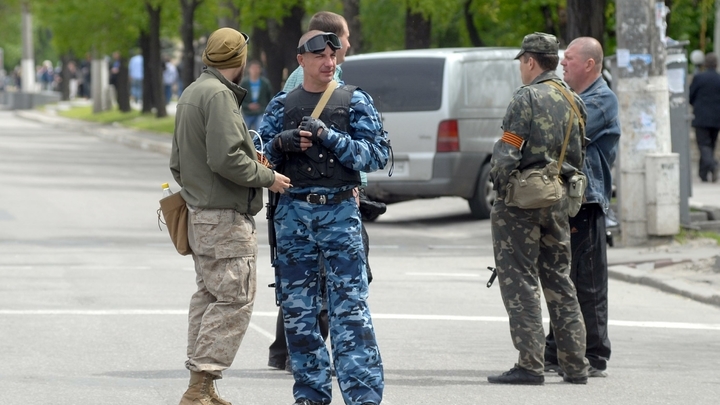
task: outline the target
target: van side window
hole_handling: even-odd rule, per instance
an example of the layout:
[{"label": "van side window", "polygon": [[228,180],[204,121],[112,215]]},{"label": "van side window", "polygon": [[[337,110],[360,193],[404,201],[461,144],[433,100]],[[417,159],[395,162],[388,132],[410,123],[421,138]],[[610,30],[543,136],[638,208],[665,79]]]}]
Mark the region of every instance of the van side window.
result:
[{"label": "van side window", "polygon": [[467,83],[463,87],[465,95],[464,100],[465,107],[478,108],[495,108],[506,109],[511,100],[514,93],[522,84],[518,68],[518,62],[513,60],[512,65],[516,69],[508,69],[508,61],[504,60],[490,60],[488,61],[467,61],[464,70],[464,83]]},{"label": "van side window", "polygon": [[378,112],[432,111],[440,109],[442,101],[442,92],[445,58],[427,58],[395,58],[345,61],[342,65],[343,74],[342,78],[345,83],[358,86],[369,94],[373,99]]}]

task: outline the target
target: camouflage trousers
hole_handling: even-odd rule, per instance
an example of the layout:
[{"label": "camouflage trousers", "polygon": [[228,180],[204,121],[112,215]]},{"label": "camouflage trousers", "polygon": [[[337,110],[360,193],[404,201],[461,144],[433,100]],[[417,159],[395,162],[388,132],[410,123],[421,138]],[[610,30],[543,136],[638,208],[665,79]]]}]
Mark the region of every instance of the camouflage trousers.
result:
[{"label": "camouflage trousers", "polygon": [[509,317],[510,331],[514,346],[519,352],[518,366],[538,375],[542,375],[544,371],[544,355],[545,337],[542,322],[540,284],[548,307],[551,324],[557,340],[558,363],[570,377],[587,375],[588,363],[584,356],[586,345],[586,331],[575,288],[569,276],[571,259],[570,240],[566,199],[548,208],[526,210],[508,206],[501,200],[496,200],[491,213],[493,246],[501,295]]},{"label": "camouflage trousers", "polygon": [[295,381],[293,392],[295,399],[305,398],[326,404],[332,401],[332,382],[329,356],[318,325],[318,314],[323,304],[318,272],[318,258],[323,257],[326,273],[326,289],[333,360],[338,382],[345,404],[354,405],[368,402],[377,404],[381,402],[384,385],[383,367],[367,302],[368,284],[366,273],[366,259],[361,236],[361,224],[357,205],[352,197],[337,204],[316,205],[282,196],[274,216],[278,247],[277,266],[280,272],[282,308],[288,349]]},{"label": "camouflage trousers", "polygon": [[256,293],[256,271],[257,243],[254,219],[250,216],[231,209],[194,209],[189,207],[188,236],[195,265],[197,290],[191,298],[189,309],[188,341],[186,366],[189,370],[197,372],[205,371],[222,378],[222,372],[232,364],[249,324]]}]

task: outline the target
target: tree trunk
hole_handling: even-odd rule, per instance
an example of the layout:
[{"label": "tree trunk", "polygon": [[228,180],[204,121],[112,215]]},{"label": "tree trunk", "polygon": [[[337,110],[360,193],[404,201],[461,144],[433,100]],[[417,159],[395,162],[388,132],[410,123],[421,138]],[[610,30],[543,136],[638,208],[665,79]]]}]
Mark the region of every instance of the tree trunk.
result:
[{"label": "tree trunk", "polygon": [[406,8],[405,49],[416,49],[429,48],[430,46],[431,32],[431,21],[427,19],[419,12],[413,12],[410,8]]},{"label": "tree trunk", "polygon": [[144,82],[148,82],[150,92],[153,106],[156,110],[156,117],[161,118],[167,116],[165,95],[163,89],[163,81],[162,77],[163,65],[161,57],[160,30],[161,24],[160,25],[161,6],[153,7],[147,2],[146,7],[149,14],[149,58],[145,59],[145,78]]},{"label": "tree trunk", "polygon": [[152,89],[150,85],[150,69],[149,65],[150,57],[150,35],[145,31],[141,29],[139,40],[141,51],[143,58],[143,71],[142,94],[142,103],[141,110],[143,114],[152,112],[153,105],[152,94],[151,95]]},{"label": "tree trunk", "polygon": [[218,27],[227,27],[232,28],[239,31],[240,29],[239,25],[240,15],[240,11],[238,7],[233,0],[223,0],[220,5],[221,8],[227,9],[229,15],[224,15],[218,18]]},{"label": "tree trunk", "polygon": [[556,28],[556,24],[553,18],[552,11],[549,5],[541,5],[541,11],[544,18],[544,26],[545,24],[544,32],[550,34],[557,36],[559,35],[558,31]]},{"label": "tree trunk", "polygon": [[[60,85],[61,100],[66,101],[70,100],[70,85],[71,73],[68,67],[71,60],[71,55],[67,53],[61,56],[62,65],[60,74],[61,78]],[[0,65],[0,69],[2,68]]]},{"label": "tree trunk", "polygon": [[126,113],[131,111],[130,101],[128,59],[124,56],[120,58],[120,67],[117,78],[116,89],[115,88],[117,100],[119,110]]},{"label": "tree trunk", "polygon": [[465,0],[464,7],[464,17],[466,28],[468,32],[472,45],[476,47],[481,47],[485,45],[480,36],[476,26],[474,22],[474,14],[471,12],[470,7],[473,0]]},{"label": "tree trunk", "polygon": [[183,45],[183,49],[181,57],[181,62],[180,77],[182,86],[186,87],[192,83],[195,79],[195,72],[194,19],[194,15],[197,8],[204,0],[181,0],[182,16],[182,21],[180,29],[180,33]]},{"label": "tree trunk", "polygon": [[593,1],[579,0],[567,0],[567,18],[566,35],[565,39],[568,44],[577,37],[592,37],[599,41],[602,46],[604,44],[606,0],[597,0]]},{"label": "tree trunk", "polygon": [[363,52],[363,42],[360,17],[360,0],[343,0],[343,13],[348,25],[350,33],[350,41],[351,47],[347,55],[358,53],[358,54]]},{"label": "tree trunk", "polygon": [[283,79],[283,72],[286,68],[289,75],[297,66],[297,45],[299,40],[303,33],[302,25],[302,21],[305,11],[302,5],[298,3],[291,9],[291,13],[283,19],[279,26],[275,20],[268,21],[268,30],[256,30],[254,34],[258,36],[258,44],[266,44],[263,48],[265,49],[267,60],[266,75],[271,84],[274,89],[278,90],[282,89]]}]

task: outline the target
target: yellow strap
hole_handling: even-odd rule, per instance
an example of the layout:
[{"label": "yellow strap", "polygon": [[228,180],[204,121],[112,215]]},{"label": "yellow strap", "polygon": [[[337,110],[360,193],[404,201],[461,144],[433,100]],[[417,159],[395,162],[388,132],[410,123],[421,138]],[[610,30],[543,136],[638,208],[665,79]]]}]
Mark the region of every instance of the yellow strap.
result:
[{"label": "yellow strap", "polygon": [[318,119],[321,113],[330,97],[333,92],[337,87],[337,82],[333,79],[329,84],[311,115],[312,118]]},{"label": "yellow strap", "polygon": [[[566,89],[562,86],[551,80],[546,82],[560,91],[570,104],[573,112],[577,116],[581,134],[584,143],[584,122],[578,108],[576,104],[573,96],[568,93]],[[558,163],[558,167],[561,174],[562,172],[562,165],[569,140],[570,133],[572,128],[573,121],[571,116],[566,130],[566,134],[562,148],[560,157]]]}]

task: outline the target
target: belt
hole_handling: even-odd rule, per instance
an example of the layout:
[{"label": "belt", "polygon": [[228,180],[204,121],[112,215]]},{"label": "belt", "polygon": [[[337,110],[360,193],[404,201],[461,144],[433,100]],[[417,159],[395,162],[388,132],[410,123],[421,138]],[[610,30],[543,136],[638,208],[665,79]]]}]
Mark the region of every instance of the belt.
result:
[{"label": "belt", "polygon": [[332,198],[328,198],[328,196],[323,194],[317,194],[313,193],[307,194],[289,194],[290,197],[297,200],[301,200],[313,204],[325,205],[328,204],[336,204],[341,202],[349,198],[354,196],[354,189],[350,189],[340,192],[334,193]]}]

